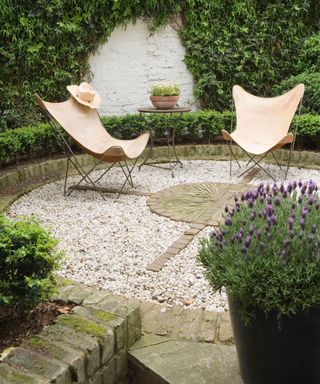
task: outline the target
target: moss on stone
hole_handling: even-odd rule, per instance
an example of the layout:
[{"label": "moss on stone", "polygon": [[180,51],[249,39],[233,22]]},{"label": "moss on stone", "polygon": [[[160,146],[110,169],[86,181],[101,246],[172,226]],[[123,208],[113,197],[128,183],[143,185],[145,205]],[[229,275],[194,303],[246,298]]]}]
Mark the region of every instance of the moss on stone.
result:
[{"label": "moss on stone", "polygon": [[100,320],[105,321],[103,322],[108,322],[113,320],[117,317],[113,314],[102,310],[94,310],[94,316],[98,318]]},{"label": "moss on stone", "polygon": [[79,317],[80,316],[71,315],[67,315],[69,316],[60,316],[58,319],[58,323],[61,323],[60,324],[71,328],[78,332],[86,333],[87,334],[101,338],[103,338],[105,334],[105,330],[103,326],[87,319]]},{"label": "moss on stone", "polygon": [[4,380],[8,380],[10,383],[21,384],[34,384],[34,378],[27,376],[22,373],[10,371],[11,372],[1,372],[0,370],[0,379],[3,378]]}]

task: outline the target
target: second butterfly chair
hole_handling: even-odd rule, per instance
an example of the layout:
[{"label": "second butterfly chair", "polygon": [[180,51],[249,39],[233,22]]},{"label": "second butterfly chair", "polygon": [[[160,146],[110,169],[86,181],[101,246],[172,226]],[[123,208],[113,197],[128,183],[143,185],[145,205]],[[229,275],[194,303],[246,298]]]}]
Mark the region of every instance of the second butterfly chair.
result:
[{"label": "second butterfly chair", "polygon": [[[232,157],[239,163],[232,148],[233,142],[237,145],[246,153],[249,158],[249,164],[253,161],[253,165],[246,169],[240,176],[252,169],[256,165],[262,169],[266,174],[274,180],[276,179],[259,163],[270,153],[271,153],[279,167],[281,167],[273,152],[287,144],[290,144],[290,149],[287,166],[283,177],[286,179],[291,161],[292,152],[294,147],[297,129],[297,123],[293,133],[288,133],[292,120],[299,105],[299,114],[301,107],[302,99],[305,89],[303,84],[300,84],[295,87],[281,96],[265,98],[255,96],[247,92],[237,84],[233,88],[233,97],[236,114],[236,129],[230,133],[222,129],[222,134],[229,147],[230,155],[230,175]],[[257,160],[254,158],[261,156]]]}]

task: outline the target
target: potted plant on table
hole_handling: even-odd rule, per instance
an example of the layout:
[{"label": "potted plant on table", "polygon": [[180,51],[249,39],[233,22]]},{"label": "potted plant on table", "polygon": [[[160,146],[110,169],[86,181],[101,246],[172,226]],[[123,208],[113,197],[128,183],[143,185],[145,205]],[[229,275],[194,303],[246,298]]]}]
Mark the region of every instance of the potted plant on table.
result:
[{"label": "potted plant on table", "polygon": [[304,183],[291,182],[287,185],[261,185],[254,191],[250,191],[234,197],[233,207],[226,206],[224,221],[217,230],[213,231],[209,239],[203,240],[199,255],[199,259],[205,267],[207,279],[215,290],[221,290],[224,286],[227,291],[231,318],[239,362],[241,375],[245,384],[285,384],[304,383],[313,384],[320,383],[320,200],[316,184],[312,181]]},{"label": "potted plant on table", "polygon": [[180,91],[179,86],[175,83],[161,83],[163,84],[158,83],[153,85],[151,89],[151,94],[150,99],[154,107],[158,109],[170,109],[174,107],[177,103],[179,99]]}]

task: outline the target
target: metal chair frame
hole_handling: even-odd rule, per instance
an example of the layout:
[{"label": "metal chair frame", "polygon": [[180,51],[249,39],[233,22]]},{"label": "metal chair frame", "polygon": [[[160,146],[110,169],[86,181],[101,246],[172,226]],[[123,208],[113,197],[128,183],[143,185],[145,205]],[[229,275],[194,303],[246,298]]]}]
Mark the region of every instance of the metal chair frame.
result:
[{"label": "metal chair frame", "polygon": [[[261,166],[260,162],[270,153],[271,153],[276,163],[281,171],[284,172],[284,180],[286,180],[289,169],[291,163],[292,153],[294,149],[299,123],[298,119],[295,119],[294,125],[295,127],[293,135],[293,139],[290,145],[288,163],[285,171],[283,171],[281,165],[277,159],[274,154],[274,149],[271,149],[263,154],[256,162],[255,155],[251,155],[238,144],[237,144],[245,153],[249,158],[248,163],[247,161],[246,167],[248,167],[251,162],[255,163],[241,173],[238,177],[242,176],[248,172],[255,166],[257,166],[264,172],[273,180],[276,181],[276,180],[266,169]],[[231,140],[227,142],[229,150],[230,158],[229,156],[230,166],[229,168],[230,172],[230,177],[232,170],[232,157],[236,160],[238,167],[241,168],[241,166],[232,148],[233,141]],[[230,132],[234,131],[233,130],[234,109],[234,100],[232,100],[232,106],[231,125]],[[296,115],[299,117],[301,113],[302,105],[302,98],[299,103],[298,112]]]},{"label": "metal chair frame", "polygon": [[[70,145],[64,136],[61,132],[61,129],[58,124],[50,114],[49,111],[41,110],[50,125],[63,141],[67,158],[66,169],[64,183],[64,196],[70,196],[72,192],[76,189],[81,189],[80,186],[83,181],[91,185],[91,189],[99,193],[102,198],[106,200],[99,187],[96,186],[96,183],[117,163],[119,163],[121,169],[125,176],[125,180],[117,196],[118,199],[127,183],[134,188],[132,177],[132,173],[136,165],[138,158],[136,158],[132,166],[130,168],[127,162],[123,160],[124,166],[120,161],[112,163],[107,169],[99,178],[94,181],[92,179],[89,175],[95,170],[98,165],[103,163],[103,160],[99,160],[86,172],[83,167],[80,163]],[[69,163],[77,170],[81,177],[80,181],[75,185],[67,188],[67,183],[69,172]],[[69,189],[68,193],[67,189]]]}]

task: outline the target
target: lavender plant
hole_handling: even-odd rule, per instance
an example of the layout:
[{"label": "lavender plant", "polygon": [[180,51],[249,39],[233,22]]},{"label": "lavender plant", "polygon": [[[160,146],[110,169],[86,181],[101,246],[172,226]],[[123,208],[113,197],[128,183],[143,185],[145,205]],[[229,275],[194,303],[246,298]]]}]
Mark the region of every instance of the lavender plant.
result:
[{"label": "lavender plant", "polygon": [[256,190],[234,196],[234,205],[225,207],[224,219],[218,230],[212,232],[209,239],[204,239],[198,257],[206,270],[206,276],[215,291],[225,286],[230,297],[240,302],[242,319],[248,322],[256,310],[262,310],[267,313],[274,310],[279,318],[283,315],[291,315],[309,308],[320,305],[320,202],[317,184],[312,181],[303,183],[294,181],[284,185],[268,185],[260,184]]}]

